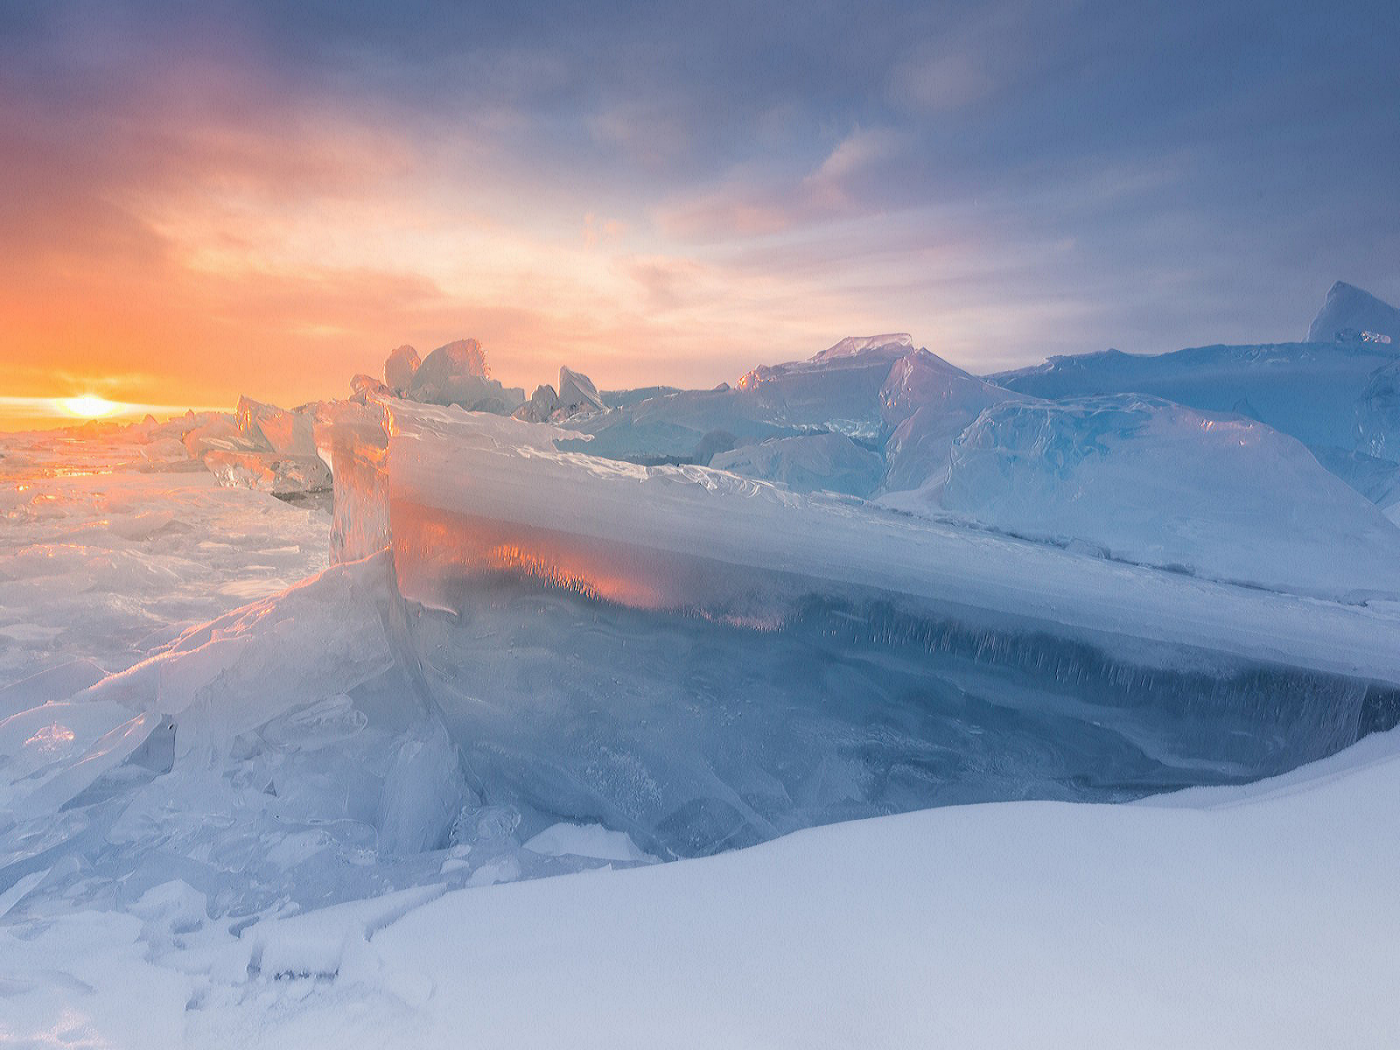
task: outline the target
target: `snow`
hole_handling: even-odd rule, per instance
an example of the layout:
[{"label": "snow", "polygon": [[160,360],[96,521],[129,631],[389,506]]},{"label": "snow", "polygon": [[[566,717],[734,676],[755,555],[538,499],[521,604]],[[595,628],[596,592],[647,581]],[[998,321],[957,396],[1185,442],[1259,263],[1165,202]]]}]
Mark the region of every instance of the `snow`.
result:
[{"label": "snow", "polygon": [[642,852],[625,833],[611,830],[597,824],[582,825],[558,822],[524,842],[524,848],[543,855],[552,856],[574,855],[605,860],[638,862],[656,859]]},{"label": "snow", "polygon": [[1389,826],[1400,797],[1400,740],[1394,732],[1370,739],[1332,760],[1247,789],[1215,788],[1164,798],[1165,806],[1108,806],[1024,803],[949,808],[815,829],[744,851],[676,864],[446,892],[436,886],[227,931],[199,914],[198,897],[178,885],[151,887],[137,915],[79,909],[40,924],[0,927],[4,1036],[17,1043],[63,1037],[124,1045],[276,1047],[421,1047],[466,1045],[877,1047],[1127,1046],[1172,1048],[1189,1045],[1390,1047],[1400,1026],[1389,982],[1400,961],[1400,924],[1390,903],[1400,850]]}]

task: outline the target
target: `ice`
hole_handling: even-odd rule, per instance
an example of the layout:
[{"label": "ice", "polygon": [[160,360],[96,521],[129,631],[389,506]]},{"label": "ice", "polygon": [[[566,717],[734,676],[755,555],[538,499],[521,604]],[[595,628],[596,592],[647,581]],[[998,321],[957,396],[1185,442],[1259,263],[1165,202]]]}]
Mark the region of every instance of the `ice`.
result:
[{"label": "ice", "polygon": [[391,351],[384,364],[384,384],[397,396],[405,396],[412,387],[414,377],[421,363],[416,349],[410,345],[404,344]]},{"label": "ice", "polygon": [[1025,396],[976,378],[925,350],[917,350],[896,361],[880,393],[883,420],[891,432],[884,447],[887,465],[882,487],[888,492],[917,488],[945,476],[954,441],[985,408],[1008,400],[1021,400]]},{"label": "ice", "polygon": [[1118,395],[1053,402],[1009,402],[987,409],[954,444],[948,477],[917,493],[888,497],[888,503],[926,511],[937,508],[1012,534],[1060,542],[1076,539],[1100,546],[1107,556],[1267,587],[1348,600],[1400,596],[1400,532],[1371,504],[1320,466],[1301,444],[1250,419],[1197,412],[1156,398]]},{"label": "ice", "polygon": [[1357,410],[1358,451],[1386,461],[1400,462],[1400,359],[1378,369],[1370,375],[1360,395]]},{"label": "ice", "polygon": [[563,446],[597,455],[647,463],[709,463],[714,454],[772,439],[828,432],[842,433],[857,441],[875,443],[885,436],[879,396],[895,361],[911,352],[912,341],[907,335],[848,338],[808,360],[755,368],[740,378],[733,389],[726,384],[710,391],[658,391],[653,397],[645,390],[630,396],[609,395],[617,408],[567,424],[592,438]]},{"label": "ice", "polygon": [[[1124,800],[1179,786],[1240,782],[1328,754],[1393,721],[1400,673],[1393,608],[1338,605],[1115,563],[695,466],[647,468],[558,449],[569,430],[392,399],[328,407],[316,437],[332,463],[354,542],[392,546],[182,632],[145,660],[6,724],[5,753],[12,768],[0,887],[25,885],[10,914],[46,922],[72,893],[107,908],[139,904],[152,937],[165,944],[203,906],[205,929],[414,887],[481,886],[546,874],[725,851],[817,824],[946,804],[1011,799]],[[137,499],[122,526],[131,536],[161,538],[169,527]],[[259,494],[204,488],[205,499],[254,500]],[[337,958],[352,971],[365,963],[360,947]]]},{"label": "ice", "polygon": [[558,397],[561,411],[567,416],[605,411],[607,407],[599,396],[596,387],[589,378],[566,367],[561,367],[560,372]]},{"label": "ice", "polygon": [[879,485],[884,474],[884,461],[877,452],[857,444],[843,434],[828,433],[784,438],[776,438],[713,455],[709,463],[714,468],[782,484],[800,492],[823,490],[864,497],[870,495]]},{"label": "ice", "polygon": [[528,401],[519,407],[513,414],[515,418],[538,423],[549,422],[560,408],[559,398],[553,386],[546,384],[537,387]]},{"label": "ice", "polygon": [[509,414],[525,400],[523,391],[515,388],[505,388],[497,381],[489,378],[484,350],[476,339],[465,339],[446,344],[429,353],[414,373],[406,396],[418,401],[442,405],[459,405],[467,410]]},{"label": "ice", "polygon": [[1400,311],[1365,291],[1345,282],[1337,281],[1328,292],[1324,305],[1310,326],[1307,336],[1308,342],[1368,342],[1400,344]]},{"label": "ice", "polygon": [[1400,346],[1325,342],[1193,348],[1155,356],[1128,355],[1115,350],[1069,357],[1054,357],[1041,366],[988,376],[989,381],[1025,394],[1052,399],[1122,393],[1153,395],[1206,412],[1229,413],[1242,401],[1249,403],[1252,417],[1311,446],[1324,446],[1349,450],[1355,446],[1355,412],[1357,399],[1374,371],[1400,357]]},{"label": "ice", "polygon": [[[703,396],[683,397],[714,470],[693,464],[644,466],[591,455],[578,431],[370,395],[318,411],[317,454],[335,471],[337,566],[314,577],[331,529],[325,516],[168,467],[192,462],[178,436],[214,420],[86,432],[93,475],[42,475],[74,466],[71,445],[7,445],[0,564],[0,878],[0,1029],[5,1039],[153,1045],[431,1045],[461,1038],[464,1001],[476,1037],[498,1043],[637,1042],[639,1001],[647,1034],[681,1027],[696,1045],[728,1045],[761,1032],[772,1044],[807,1045],[850,1032],[920,1046],[934,1002],[943,1031],[1008,1046],[1051,1034],[1082,1043],[1084,981],[1117,1006],[1089,1015],[1103,1044],[1274,1043],[1304,1031],[1358,1045],[1387,1028],[1396,936],[1389,916],[1396,783],[1392,726],[1400,715],[1400,611],[1381,565],[1359,605],[1155,569],[945,520],[801,488],[829,488],[850,456],[864,488],[881,478],[881,448],[937,475],[941,445],[883,447],[883,437],[924,413],[936,437],[1022,412],[1040,420],[1048,457],[1015,460],[1010,490],[1022,494],[1061,451],[1127,458],[1116,514],[1126,524],[1181,462],[1206,457],[1180,500],[1203,526],[1259,533],[1258,556],[1277,569],[1280,533],[1298,541],[1292,589],[1318,559],[1341,559],[1340,582],[1374,544],[1299,445],[1259,424],[1121,397],[1096,410],[1015,396],[898,342],[855,416],[823,369],[846,368],[865,385],[870,346],[769,377],[783,397],[705,392],[773,440],[719,453]],[[1203,1015],[1140,993],[1143,973],[1202,1002]],[[1149,807],[1056,804],[1126,800],[1195,784],[1183,802]],[[1386,461],[1356,453],[1351,470],[1380,480]],[[852,959],[879,995],[850,997]],[[653,862],[748,847],[700,865]],[[1341,960],[1319,984],[1315,945]],[[605,867],[636,870],[494,885]],[[1310,995],[1279,1001],[1275,989],[1304,983]],[[625,396],[591,423],[641,406]],[[1052,485],[1043,505],[1053,521],[1064,492]],[[147,448],[162,474],[132,473]],[[777,973],[772,997],[744,996]],[[1251,492],[1278,491],[1271,516]]]},{"label": "ice", "polygon": [[330,542],[331,562],[355,561],[369,556],[388,545],[388,534],[386,475],[383,466],[388,440],[385,411],[380,404],[347,402],[328,406],[316,431],[318,454],[331,471],[334,497]]},{"label": "ice", "polygon": [[[329,516],[306,505],[292,506],[265,493],[218,487],[213,476],[179,444],[178,460],[146,460],[141,453],[194,421],[182,418],[154,429],[115,428],[39,438],[7,437],[5,452],[25,448],[28,465],[20,469],[9,454],[0,463],[20,470],[0,483],[0,689],[67,663],[77,679],[51,680],[32,696],[35,703],[68,698],[98,670],[121,671],[187,628],[284,588],[326,566]],[[0,697],[0,718],[18,712],[7,709],[29,686]]]},{"label": "ice", "polygon": [[191,457],[202,457],[206,452],[215,451],[256,452],[264,449],[260,441],[246,434],[231,416],[218,415],[189,429],[183,436],[183,442]]},{"label": "ice", "polygon": [[589,378],[561,365],[558,394],[553,386],[543,385],[537,387],[530,399],[513,413],[516,418],[532,422],[559,422],[579,416],[589,416],[606,411],[606,406]]},{"label": "ice", "polygon": [[164,742],[174,734],[171,722],[149,713],[135,715],[122,705],[104,702],[52,703],[14,715],[0,723],[0,824],[46,817],[71,803],[103,777],[130,760],[153,776],[169,770]]},{"label": "ice", "polygon": [[433,722],[398,743],[384,784],[376,824],[379,834],[379,848],[389,853],[412,854],[446,847],[453,826],[466,798],[466,788],[458,752],[440,724]]},{"label": "ice", "polygon": [[385,384],[371,376],[362,373],[352,376],[350,383],[353,399],[361,403],[365,403],[368,399],[393,396],[394,392]]},{"label": "ice", "polygon": [[708,463],[713,454],[744,444],[798,433],[798,429],[773,421],[766,407],[740,392],[727,386],[707,391],[685,391],[646,398],[631,405],[568,422],[577,433],[563,437],[563,447],[619,459],[653,463]]},{"label": "ice", "polygon": [[879,335],[862,337],[847,337],[816,355],[812,360],[823,362],[845,357],[853,357],[873,353],[885,356],[902,356],[914,348],[913,339],[908,333],[891,333]]},{"label": "ice", "polygon": [[332,487],[332,476],[318,455],[289,455],[280,453],[212,451],[204,454],[203,459],[205,466],[221,484],[231,487],[242,487],[283,497],[328,492]]},{"label": "ice", "polygon": [[[1248,415],[1317,449],[1369,451],[1356,445],[1356,405],[1372,373],[1400,358],[1400,324],[1396,309],[1343,282],[1336,282],[1304,343],[1201,347],[1153,356],[1128,355],[1117,351],[1051,358],[1045,365],[989,376],[991,381],[1023,393],[1049,399],[1115,393],[1151,394],[1207,412],[1233,412]],[[1391,335],[1393,343],[1358,337],[1362,329]],[[1356,338],[1337,339],[1343,329],[1356,330]]]},{"label": "ice", "polygon": [[850,337],[805,361],[756,368],[738,380],[736,395],[776,422],[791,427],[820,427],[844,432],[853,437],[874,437],[881,429],[879,394],[895,361],[911,352],[912,340],[906,335],[866,337]]},{"label": "ice", "polygon": [[528,826],[557,820],[601,822],[660,856],[693,855],[750,843],[810,824],[950,802],[1015,797],[1132,798],[1169,784],[1260,776],[1344,746],[1375,720],[1396,675],[1392,620],[1362,609],[1244,590],[915,521],[835,498],[809,497],[699,467],[640,467],[554,450],[559,431],[515,421],[451,415],[400,402],[390,404],[389,513],[398,594],[407,599],[398,655],[443,721],[485,803],[520,810]]},{"label": "ice", "polygon": [[316,455],[314,439],[314,406],[308,406],[290,411],[252,400],[245,396],[240,398],[235,415],[239,431],[249,440],[259,443],[272,452],[286,457],[307,457]]},{"label": "ice", "polygon": [[85,657],[60,664],[0,688],[0,719],[48,703],[66,699],[101,680],[108,673],[96,661]]}]

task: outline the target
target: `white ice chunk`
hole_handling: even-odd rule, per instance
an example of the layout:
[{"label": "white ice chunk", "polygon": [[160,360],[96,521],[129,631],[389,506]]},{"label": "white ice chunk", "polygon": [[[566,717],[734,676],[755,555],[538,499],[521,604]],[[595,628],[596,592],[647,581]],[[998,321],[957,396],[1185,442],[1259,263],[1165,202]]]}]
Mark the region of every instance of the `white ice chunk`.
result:
[{"label": "white ice chunk", "polygon": [[316,451],[313,432],[314,420],[314,405],[290,411],[241,396],[235,414],[239,431],[251,441],[264,445],[273,452],[286,456],[314,456]]},{"label": "white ice chunk", "polygon": [[547,856],[576,856],[623,862],[648,862],[656,859],[638,848],[626,833],[610,830],[598,824],[585,824],[557,823],[524,842],[525,849]]}]

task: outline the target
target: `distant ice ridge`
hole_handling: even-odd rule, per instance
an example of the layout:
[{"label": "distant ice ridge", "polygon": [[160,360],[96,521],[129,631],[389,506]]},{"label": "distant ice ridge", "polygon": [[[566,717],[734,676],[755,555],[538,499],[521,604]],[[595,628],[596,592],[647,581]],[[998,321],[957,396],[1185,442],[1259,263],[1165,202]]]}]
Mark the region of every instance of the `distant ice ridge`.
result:
[{"label": "distant ice ridge", "polygon": [[1366,342],[1382,344],[1400,343],[1400,311],[1365,291],[1342,281],[1337,281],[1329,291],[1324,305],[1310,327],[1307,336],[1308,342]]},{"label": "distant ice ridge", "polygon": [[1117,350],[1049,359],[1044,365],[993,375],[987,379],[1015,391],[1047,399],[1073,398],[1115,393],[1152,394],[1207,413],[1233,413],[1247,416],[1302,441],[1323,465],[1373,502],[1393,521],[1400,517],[1400,453],[1385,442],[1387,381],[1400,357],[1400,312],[1361,289],[1339,282],[1333,286],[1304,343],[1201,347],[1156,356],[1125,355]]},{"label": "distant ice ridge", "polygon": [[955,441],[946,482],[936,479],[925,489],[885,497],[886,503],[918,510],[922,503],[1013,534],[1064,543],[1096,544],[1112,557],[1281,589],[1354,600],[1400,595],[1400,532],[1373,504],[1321,467],[1300,443],[1249,418],[1203,413],[1151,397],[1112,395],[1059,401],[1008,401],[987,409]]}]

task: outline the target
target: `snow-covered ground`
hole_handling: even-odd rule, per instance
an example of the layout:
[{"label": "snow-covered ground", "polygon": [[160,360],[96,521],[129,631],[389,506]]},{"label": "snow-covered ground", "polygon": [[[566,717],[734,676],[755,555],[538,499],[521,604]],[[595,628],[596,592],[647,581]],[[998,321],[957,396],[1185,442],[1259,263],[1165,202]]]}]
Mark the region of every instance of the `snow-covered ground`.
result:
[{"label": "snow-covered ground", "polygon": [[177,881],[156,887],[125,913],[73,910],[44,921],[0,929],[0,1037],[17,1046],[384,1047],[1080,1047],[1392,1048],[1400,1038],[1400,916],[1392,901],[1400,867],[1400,731],[1367,738],[1339,756],[1250,787],[1201,789],[1135,806],[1016,803],[948,808],[813,829],[743,851],[698,860],[441,893],[431,888],[239,929],[207,920],[201,900]]}]

